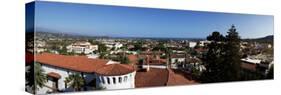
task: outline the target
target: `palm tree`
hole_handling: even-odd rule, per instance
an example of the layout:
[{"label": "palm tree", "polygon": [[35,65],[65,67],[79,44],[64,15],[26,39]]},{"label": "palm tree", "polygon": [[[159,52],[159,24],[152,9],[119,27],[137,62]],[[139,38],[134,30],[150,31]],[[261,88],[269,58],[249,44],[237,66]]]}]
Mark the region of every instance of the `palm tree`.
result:
[{"label": "palm tree", "polygon": [[76,73],[69,75],[66,79],[65,81],[67,84],[69,86],[73,88],[74,88],[75,91],[80,91],[83,85],[85,84],[84,80],[80,74]]},{"label": "palm tree", "polygon": [[38,63],[34,63],[35,67],[34,69],[35,69],[34,75],[35,77],[35,92],[36,94],[36,90],[43,87],[44,85],[47,81],[47,77],[43,72],[45,71],[40,67],[42,66]]}]

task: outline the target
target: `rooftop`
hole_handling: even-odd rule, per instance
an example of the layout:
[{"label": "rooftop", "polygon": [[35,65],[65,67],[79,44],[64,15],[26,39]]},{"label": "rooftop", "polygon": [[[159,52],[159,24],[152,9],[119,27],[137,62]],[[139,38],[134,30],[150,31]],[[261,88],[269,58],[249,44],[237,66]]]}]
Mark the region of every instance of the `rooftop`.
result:
[{"label": "rooftop", "polygon": [[245,58],[243,59],[241,59],[241,61],[254,64],[258,64],[261,63],[261,60],[257,59]]},{"label": "rooftop", "polygon": [[177,70],[168,69],[169,73],[169,75],[166,85],[181,85],[192,84],[196,84],[197,82],[191,79],[191,75],[189,75],[181,71]]},{"label": "rooftop", "polygon": [[136,74],[135,80],[135,84],[137,88],[140,87],[150,87],[159,86],[176,85],[181,85],[192,84],[196,84],[197,82],[191,79],[191,76],[183,72],[175,70],[167,69],[150,68],[150,70],[146,72],[144,71],[145,72],[138,71]]},{"label": "rooftop", "polygon": [[134,71],[134,67],[130,65],[120,64],[106,64],[110,61],[109,60],[101,59],[97,59],[87,58],[87,56],[70,56],[62,55],[47,53],[41,53],[43,54],[36,55],[35,58],[36,62],[38,62],[42,64],[54,66],[66,69],[68,69],[81,72],[92,73],[97,73],[103,75],[120,75],[132,72]]},{"label": "rooftop", "polygon": [[61,77],[58,73],[52,72],[51,72],[47,74],[47,76],[55,78],[60,79]]},{"label": "rooftop", "polygon": [[120,64],[108,64],[108,65],[101,67],[103,68],[98,69],[96,73],[98,73],[100,75],[110,76],[121,75],[127,74],[135,71],[134,67],[130,65]]},{"label": "rooftop", "polygon": [[164,69],[149,68],[151,69],[147,72],[143,71],[144,72],[137,72],[135,78],[135,85],[137,88],[140,87],[146,87],[161,86],[165,86],[166,83],[168,79],[168,70]]}]

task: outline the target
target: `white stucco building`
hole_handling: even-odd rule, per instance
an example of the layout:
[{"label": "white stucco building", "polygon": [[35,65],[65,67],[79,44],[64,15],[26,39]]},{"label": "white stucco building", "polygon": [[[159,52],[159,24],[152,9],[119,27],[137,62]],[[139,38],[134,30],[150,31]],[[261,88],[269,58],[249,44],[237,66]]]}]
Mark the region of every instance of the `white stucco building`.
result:
[{"label": "white stucco building", "polygon": [[121,48],[122,46],[123,48],[123,44],[118,42],[104,42],[105,46],[111,49],[112,49],[116,50]]},{"label": "white stucco building", "polygon": [[91,43],[87,42],[79,42],[72,44],[66,47],[67,48],[67,52],[81,53],[88,54],[92,53],[94,51],[98,50],[98,45],[92,45]]},{"label": "white stucco building", "polygon": [[47,75],[48,80],[44,87],[39,89],[36,94],[45,94],[49,92],[64,91],[68,92],[69,91],[73,91],[74,89],[70,87],[69,86],[67,82],[65,81],[68,76],[72,74],[78,74],[84,77],[82,77],[85,81],[84,85],[82,89],[85,90],[94,90],[94,88],[109,89],[113,89],[134,88],[135,86],[135,77],[136,71],[134,67],[130,65],[127,65],[114,62],[102,59],[95,59],[89,58],[86,56],[69,56],[54,54],[47,53],[43,53],[35,56],[35,62],[41,64],[41,66],[44,71],[43,73]]},{"label": "white stucco building", "polygon": [[189,46],[190,48],[194,48],[197,44],[197,42],[189,42]]},{"label": "white stucco building", "polygon": [[186,57],[184,56],[186,55],[172,55],[171,58],[171,64],[180,63],[185,62]]},{"label": "white stucco building", "polygon": [[128,65],[121,64],[118,62],[112,61],[108,61],[105,66],[101,68],[96,71],[97,85],[99,87],[109,89],[119,89],[130,88],[134,88],[135,86],[135,78],[136,72],[133,67],[132,67]]}]

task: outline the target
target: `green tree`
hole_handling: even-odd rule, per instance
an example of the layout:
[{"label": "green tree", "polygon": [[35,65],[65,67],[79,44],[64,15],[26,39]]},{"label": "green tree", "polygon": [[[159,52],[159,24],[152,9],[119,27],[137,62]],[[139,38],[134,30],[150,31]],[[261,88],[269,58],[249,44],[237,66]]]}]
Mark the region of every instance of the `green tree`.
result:
[{"label": "green tree", "polygon": [[104,59],[106,59],[108,53],[107,50],[107,46],[106,48],[105,44],[99,43],[98,46],[98,51],[100,56],[99,57],[99,58]]},{"label": "green tree", "polygon": [[63,46],[62,48],[57,51],[61,54],[65,54],[64,55],[68,54],[66,46]]},{"label": "green tree", "polygon": [[43,72],[45,71],[40,67],[42,66],[38,63],[34,63],[35,66],[34,67],[35,71],[34,69],[35,83],[35,94],[37,89],[38,90],[40,88],[42,88],[47,81],[47,77]]},{"label": "green tree", "polygon": [[208,45],[208,49],[209,49],[206,55],[204,55],[204,64],[206,68],[206,70],[202,73],[201,80],[203,82],[218,82],[223,81],[222,78],[224,71],[223,73],[224,68],[223,67],[224,55],[223,48],[224,46],[222,42],[225,40],[224,36],[219,33],[219,32],[216,31],[211,34],[213,35],[209,35],[206,39],[212,42]]},{"label": "green tree", "polygon": [[99,45],[98,43],[98,51],[99,53],[104,52],[108,51],[107,50],[107,48],[104,44],[100,43]]},{"label": "green tree", "polygon": [[213,32],[213,34],[212,35],[207,37],[207,40],[212,41],[208,46],[208,50],[209,49],[207,53],[204,57],[205,58],[204,63],[206,70],[203,74],[201,78],[202,82],[221,82],[232,81],[236,81],[241,79],[240,76],[241,72],[240,67],[241,62],[240,61],[241,57],[240,48],[240,38],[236,29],[234,25],[233,24],[227,33],[226,37],[225,37],[218,32]]},{"label": "green tree", "polygon": [[66,78],[65,82],[69,85],[68,86],[72,87],[75,91],[81,91],[81,89],[84,85],[85,84],[84,80],[80,74],[79,73],[76,73],[72,74],[67,77]]},{"label": "green tree", "polygon": [[144,48],[142,48],[143,42],[141,41],[136,42],[138,43],[134,43],[134,50],[136,51],[140,51]]},{"label": "green tree", "polygon": [[160,43],[151,50],[154,51],[160,51],[158,50],[165,52],[169,49],[166,47],[165,46],[163,42]]},{"label": "green tree", "polygon": [[99,55],[100,60],[101,59],[104,59],[105,57],[105,53],[101,52]]},{"label": "green tree", "polygon": [[224,76],[223,78],[225,78],[224,81],[235,81],[240,80],[240,73],[241,63],[240,59],[242,58],[242,53],[240,51],[240,38],[236,29],[234,25],[233,24],[227,33],[229,33],[226,36],[226,42],[224,48],[225,53],[224,58]]},{"label": "green tree", "polygon": [[123,64],[129,64],[130,62],[128,57],[126,56],[121,56],[120,59],[120,63]]}]

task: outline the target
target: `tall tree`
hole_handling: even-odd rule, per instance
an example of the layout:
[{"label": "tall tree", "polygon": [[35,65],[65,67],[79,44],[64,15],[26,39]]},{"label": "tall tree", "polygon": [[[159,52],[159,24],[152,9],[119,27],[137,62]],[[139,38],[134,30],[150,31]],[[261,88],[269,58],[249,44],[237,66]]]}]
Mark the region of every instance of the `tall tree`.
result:
[{"label": "tall tree", "polygon": [[201,77],[201,81],[204,82],[208,82],[206,83],[213,82],[218,82],[223,81],[221,77],[223,74],[223,69],[224,71],[223,65],[224,57],[223,46],[224,48],[223,42],[225,39],[225,37],[218,32],[216,31],[207,37],[207,41],[208,40],[212,42],[208,45],[208,51],[206,55],[204,57],[204,64],[206,68],[206,69],[203,73]]},{"label": "tall tree", "polygon": [[224,65],[225,73],[224,75],[225,81],[235,81],[240,80],[240,71],[241,63],[240,59],[242,58],[242,55],[240,51],[240,38],[236,29],[234,25],[233,24],[227,33],[229,33],[226,36],[225,50],[224,63],[227,65]]},{"label": "tall tree", "polygon": [[69,85],[68,86],[72,87],[75,91],[80,91],[82,87],[83,87],[85,82],[84,81],[84,80],[80,74],[79,73],[75,73],[70,75],[66,78],[65,82]]},{"label": "tall tree", "polygon": [[35,68],[34,72],[35,82],[35,94],[37,89],[38,90],[40,88],[42,88],[47,81],[47,77],[43,72],[45,71],[40,67],[42,66],[38,63],[34,63],[34,68],[35,66],[34,70]]},{"label": "tall tree", "polygon": [[100,53],[108,51],[107,50],[107,46],[106,48],[105,44],[99,43],[98,46],[98,52]]},{"label": "tall tree", "polygon": [[204,58],[205,58],[204,62],[207,70],[203,73],[202,80],[202,82],[218,82],[235,81],[240,80],[240,66],[241,62],[240,61],[241,57],[240,46],[240,38],[236,29],[234,25],[232,25],[228,32],[226,33],[228,33],[225,37],[218,32],[213,32],[212,35],[207,37],[207,40],[212,41],[208,46],[208,51]]},{"label": "tall tree", "polygon": [[125,55],[121,56],[120,57],[120,63],[123,64],[129,64],[130,63],[129,58]]}]

